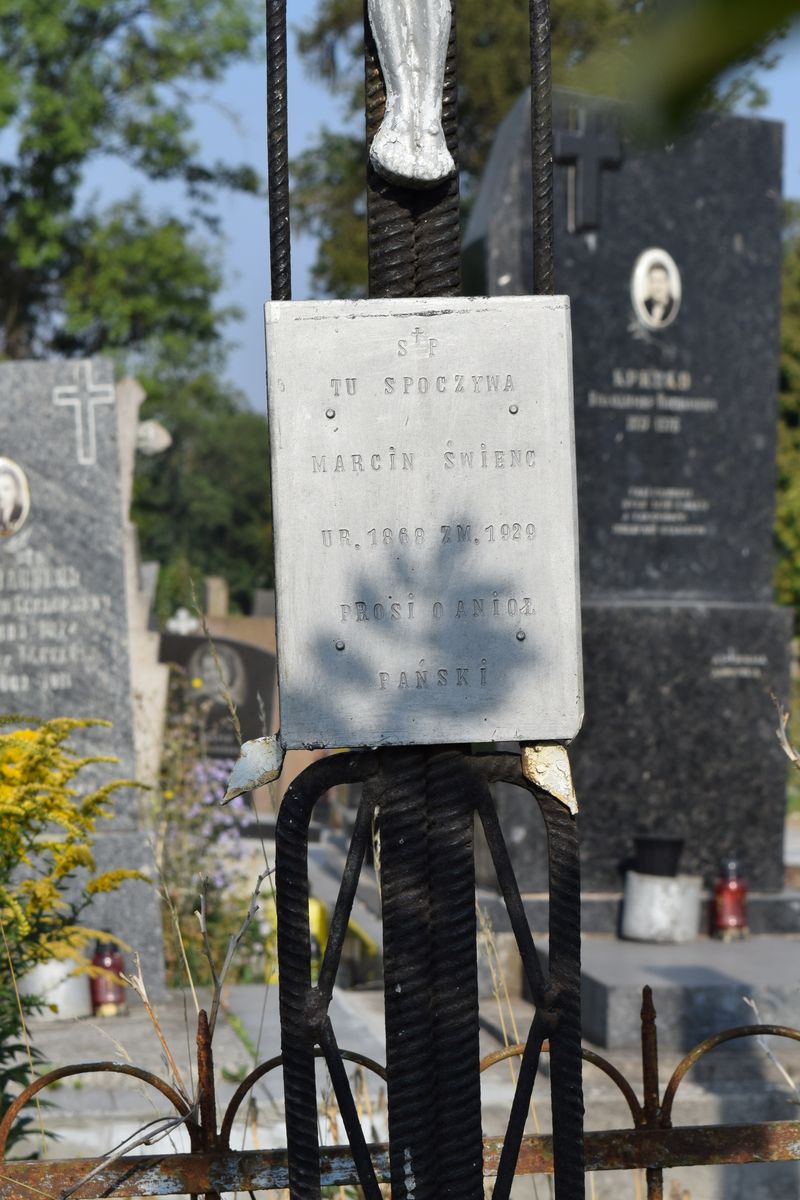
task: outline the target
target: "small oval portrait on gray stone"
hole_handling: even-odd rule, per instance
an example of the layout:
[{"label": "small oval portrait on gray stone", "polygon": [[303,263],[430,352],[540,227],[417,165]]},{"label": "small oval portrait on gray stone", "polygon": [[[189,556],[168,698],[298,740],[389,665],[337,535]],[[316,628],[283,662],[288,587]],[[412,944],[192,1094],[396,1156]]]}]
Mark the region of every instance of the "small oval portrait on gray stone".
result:
[{"label": "small oval portrait on gray stone", "polygon": [[681,301],[681,277],[676,263],[667,251],[653,247],[646,250],[639,255],[635,263],[631,278],[631,299],[636,316],[645,327],[656,330],[665,328],[673,323],[678,314]]},{"label": "small oval portrait on gray stone", "polygon": [[246,673],[244,663],[240,655],[231,647],[218,642],[213,647],[209,644],[198,647],[193,653],[188,664],[188,675],[198,699],[207,698],[224,704],[228,695],[237,704],[245,703],[246,695]]},{"label": "small oval portrait on gray stone", "polygon": [[18,532],[24,524],[30,511],[30,492],[27,477],[21,467],[12,459],[0,457],[0,538],[9,537]]}]

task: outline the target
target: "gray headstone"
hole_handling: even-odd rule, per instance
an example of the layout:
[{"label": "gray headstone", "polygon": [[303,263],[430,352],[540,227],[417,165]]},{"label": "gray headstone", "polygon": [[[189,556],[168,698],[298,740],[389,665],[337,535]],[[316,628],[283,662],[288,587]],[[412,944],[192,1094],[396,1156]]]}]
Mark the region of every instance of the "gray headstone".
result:
[{"label": "gray headstone", "polygon": [[[572,307],[586,717],[571,754],[582,811],[583,877],[587,889],[618,889],[634,835],[661,830],[686,837],[682,868],[714,876],[720,856],[736,852],[756,888],[781,887],[786,765],[774,735],[776,719],[767,689],[787,695],[790,613],[771,607],[781,241],[781,126],[770,121],[703,115],[686,135],[669,146],[639,145],[629,131],[625,106],[561,91],[554,99],[556,289],[570,296]],[[522,96],[500,127],[465,241],[468,289],[498,295],[526,294],[532,287],[529,99]],[[545,855],[529,822],[515,851],[533,889],[545,885]]]},{"label": "gray headstone", "polygon": [[258,588],[254,590],[252,610],[253,617],[269,617],[274,618],[275,614],[275,594],[274,589],[260,589]]},{"label": "gray headstone", "polygon": [[[87,768],[86,779],[135,778],[136,768],[133,734],[118,435],[113,374],[110,362],[97,359],[84,362],[21,362],[0,364],[0,422],[3,432],[0,465],[0,691],[3,712],[41,717],[95,717],[110,721],[113,726],[76,735],[75,744],[84,752],[116,756],[117,764]],[[140,952],[148,988],[157,993],[163,985],[163,960],[157,894],[143,883],[129,883],[118,893],[98,896],[84,919],[93,926],[110,929]],[[129,790],[117,793],[112,820],[102,823],[95,845],[99,868],[149,868],[153,863],[140,823],[141,796]]]}]

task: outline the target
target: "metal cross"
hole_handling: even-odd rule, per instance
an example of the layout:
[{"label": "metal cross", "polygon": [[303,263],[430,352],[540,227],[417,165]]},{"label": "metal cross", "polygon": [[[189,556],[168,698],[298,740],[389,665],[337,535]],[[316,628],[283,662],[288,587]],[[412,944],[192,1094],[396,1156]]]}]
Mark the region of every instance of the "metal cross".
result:
[{"label": "metal cross", "polygon": [[602,170],[618,168],[623,161],[621,141],[614,133],[588,127],[586,110],[580,109],[578,116],[578,128],[574,130],[563,130],[556,132],[554,142],[554,161],[569,166],[568,195],[568,230],[573,233],[597,229],[599,225],[600,209],[600,183]]},{"label": "metal cross", "polygon": [[73,407],[75,414],[77,457],[78,463],[83,466],[94,466],[97,461],[96,428],[95,409],[100,405],[109,405],[115,403],[115,388],[109,384],[96,384],[93,380],[91,360],[80,364],[83,369],[83,378],[79,378],[76,384],[55,387],[52,394],[53,404],[60,407]]}]

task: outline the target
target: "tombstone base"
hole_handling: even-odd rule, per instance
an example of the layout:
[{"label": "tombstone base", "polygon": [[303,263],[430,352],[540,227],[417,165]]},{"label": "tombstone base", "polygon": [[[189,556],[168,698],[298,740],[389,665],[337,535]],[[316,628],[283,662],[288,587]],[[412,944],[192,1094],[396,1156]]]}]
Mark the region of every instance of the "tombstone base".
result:
[{"label": "tombstone base", "polygon": [[702,875],[707,886],[717,877],[721,858],[737,858],[752,890],[777,892],[783,885],[783,844],[788,763],[777,740],[778,716],[770,692],[787,702],[792,613],[769,604],[588,604],[583,609],[586,721],[570,755],[581,809],[582,839],[586,849],[581,878],[585,891],[618,890],[632,854],[634,836],[650,833],[684,838],[680,871]]},{"label": "tombstone base", "polygon": [[[684,838],[680,871],[703,876],[707,888],[715,880],[721,858],[736,857],[753,892],[779,892],[784,883],[783,848],[787,762],[775,736],[779,718],[769,692],[787,700],[792,613],[767,604],[637,603],[587,603],[582,610],[586,718],[570,752],[580,810],[582,886],[602,910],[601,929],[613,928],[625,870],[632,865],[635,836],[654,834]],[[547,852],[539,813],[521,789],[497,787],[498,809],[522,891],[532,893],[547,890]],[[770,928],[786,928],[782,905],[773,905]],[[478,883],[494,887],[491,871],[481,857]]]},{"label": "tombstone base", "polygon": [[[761,1021],[791,1026],[796,1019],[800,964],[792,951],[796,944],[779,937],[766,937],[728,944],[706,938],[686,945],[653,945],[584,937],[582,949],[582,1013],[584,1037],[603,1048],[623,1048],[638,1045],[643,985],[652,985],[660,1048],[686,1050],[725,1028]],[[759,1007],[759,1017],[745,1004],[744,997],[753,998]]]},{"label": "tombstone base", "polygon": [[[748,897],[747,908],[750,934],[755,937],[762,935],[800,935],[800,889],[786,888],[778,892],[751,892]],[[581,930],[586,935],[617,935],[620,927],[622,891],[602,893],[583,893],[581,899]],[[547,893],[522,894],[523,904],[529,926],[534,933],[541,935],[548,930],[549,911]],[[502,903],[494,891],[487,888],[478,892],[478,904],[489,919],[496,934],[506,932],[509,927],[503,915]],[[702,933],[710,928],[710,893],[705,892],[702,899],[699,928]]]}]

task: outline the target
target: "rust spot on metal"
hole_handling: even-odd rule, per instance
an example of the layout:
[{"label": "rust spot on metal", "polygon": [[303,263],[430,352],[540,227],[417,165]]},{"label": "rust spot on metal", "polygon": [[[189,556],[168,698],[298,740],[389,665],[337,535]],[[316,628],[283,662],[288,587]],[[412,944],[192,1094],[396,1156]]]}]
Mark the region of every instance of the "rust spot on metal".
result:
[{"label": "rust spot on metal", "polygon": [[21,1109],[39,1092],[61,1079],[82,1074],[105,1073],[121,1074],[135,1078],[158,1090],[182,1116],[187,1116],[186,1127],[193,1139],[199,1130],[197,1124],[189,1115],[192,1110],[186,1099],[167,1083],[151,1072],[128,1064],[109,1062],[94,1062],[58,1068],[38,1078],[18,1095],[5,1114],[0,1125],[0,1163],[3,1163],[6,1145],[11,1127]]},{"label": "rust spot on metal", "polygon": [[202,1008],[198,1014],[198,1021],[196,1038],[200,1121],[202,1149],[208,1151],[216,1149],[218,1145],[216,1125],[216,1105],[212,1046],[207,1013]]},{"label": "rust spot on metal", "polygon": [[670,1125],[673,1104],[678,1087],[690,1069],[706,1054],[718,1046],[728,1041],[757,1036],[774,1036],[800,1041],[800,1030],[784,1026],[763,1024],[735,1027],[708,1038],[689,1051],[675,1069],[666,1087],[661,1108],[661,1124],[666,1127]]},{"label": "rust spot on metal", "polygon": [[[631,1085],[622,1073],[610,1062],[590,1049],[583,1047],[581,1053],[582,1059],[601,1070],[619,1089],[628,1104],[634,1123],[637,1127],[644,1124],[644,1112]],[[481,1072],[500,1062],[512,1057],[522,1056],[525,1047],[524,1042],[506,1047],[482,1057],[480,1064]],[[549,1041],[544,1041],[542,1048],[542,1053],[549,1053]]]},{"label": "rust spot on metal", "polygon": [[[230,1144],[230,1135],[236,1115],[246,1095],[258,1081],[271,1071],[282,1065],[282,1055],[277,1055],[257,1067],[240,1083],[227,1107],[221,1127],[220,1138],[223,1147],[227,1149]],[[386,1083],[386,1068],[368,1056],[352,1051],[341,1049],[340,1054],[343,1059],[360,1065],[376,1074]],[[314,1056],[318,1058],[324,1057],[324,1052],[318,1046],[314,1051]]]},{"label": "rust spot on metal", "polygon": [[[796,1161],[800,1160],[800,1121],[742,1125],[596,1131],[585,1134],[584,1142],[587,1171]],[[288,1187],[287,1150],[219,1152],[121,1158],[108,1166],[75,1193],[76,1200],[97,1200],[101,1197],[169,1196],[254,1190],[279,1190]],[[0,1200],[17,1200],[43,1194],[54,1200],[97,1166],[96,1159],[76,1159],[58,1162],[16,1162],[0,1165]],[[348,1147],[325,1147],[319,1151],[322,1186],[358,1185],[358,1174]],[[522,1139],[517,1174],[554,1173],[552,1137],[530,1136]],[[502,1138],[485,1138],[483,1176],[494,1177],[500,1161]],[[379,1181],[389,1180],[388,1148],[382,1144],[368,1147]]]}]

